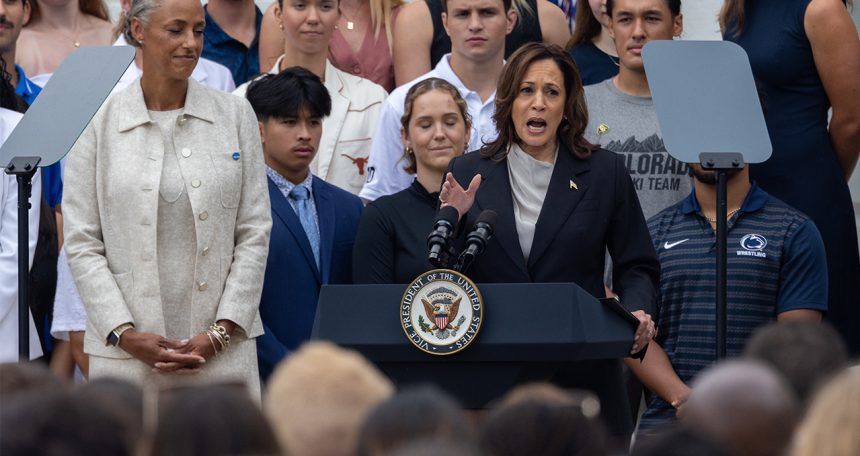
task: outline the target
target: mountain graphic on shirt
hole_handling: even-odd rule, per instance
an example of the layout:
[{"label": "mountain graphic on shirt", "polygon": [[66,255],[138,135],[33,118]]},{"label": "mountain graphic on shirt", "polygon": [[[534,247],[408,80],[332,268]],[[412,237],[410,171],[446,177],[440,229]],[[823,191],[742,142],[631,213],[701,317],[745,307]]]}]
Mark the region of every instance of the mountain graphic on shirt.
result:
[{"label": "mountain graphic on shirt", "polygon": [[663,141],[657,134],[653,134],[642,141],[637,141],[634,135],[623,141],[613,140],[604,146],[605,149],[618,153],[626,152],[627,153],[642,153],[665,152],[667,151]]}]

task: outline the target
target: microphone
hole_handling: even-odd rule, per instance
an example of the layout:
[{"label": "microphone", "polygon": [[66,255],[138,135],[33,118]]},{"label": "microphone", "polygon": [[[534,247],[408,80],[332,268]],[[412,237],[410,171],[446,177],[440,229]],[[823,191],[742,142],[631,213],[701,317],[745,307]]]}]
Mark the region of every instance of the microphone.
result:
[{"label": "microphone", "polygon": [[451,206],[446,206],[438,211],[433,231],[429,235],[427,239],[427,246],[429,250],[428,260],[434,267],[441,268],[447,267],[448,257],[449,242],[454,232],[454,228],[458,222],[459,216],[457,209]]},{"label": "microphone", "polygon": [[492,210],[485,210],[479,214],[472,231],[468,235],[466,241],[467,247],[460,255],[457,266],[460,272],[464,272],[470,265],[473,260],[485,250],[487,243],[492,237],[495,224],[497,220],[497,213]]}]

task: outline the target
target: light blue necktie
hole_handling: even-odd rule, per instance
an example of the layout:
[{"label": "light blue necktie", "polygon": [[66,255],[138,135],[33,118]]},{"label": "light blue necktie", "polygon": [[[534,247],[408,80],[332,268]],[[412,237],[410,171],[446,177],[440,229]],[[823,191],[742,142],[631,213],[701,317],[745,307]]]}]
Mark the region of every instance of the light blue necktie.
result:
[{"label": "light blue necktie", "polygon": [[310,243],[318,269],[320,265],[319,243],[320,244],[319,234],[317,230],[309,200],[309,191],[305,186],[297,185],[290,191],[290,197],[295,200],[296,204],[295,206],[298,217]]}]

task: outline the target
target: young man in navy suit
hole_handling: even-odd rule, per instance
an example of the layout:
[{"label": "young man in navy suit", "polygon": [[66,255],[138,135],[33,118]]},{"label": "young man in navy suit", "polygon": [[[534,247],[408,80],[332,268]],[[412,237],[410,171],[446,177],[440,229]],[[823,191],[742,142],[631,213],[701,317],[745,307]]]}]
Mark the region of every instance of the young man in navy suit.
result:
[{"label": "young man in navy suit", "polygon": [[322,134],[322,119],[331,112],[331,100],[327,90],[318,77],[304,68],[292,67],[276,75],[266,75],[250,85],[246,95],[258,117],[265,159],[273,223],[260,309],[265,334],[256,340],[261,377],[265,381],[280,361],[310,337],[320,288],[325,283],[350,283],[353,245],[362,208],[359,198],[312,175],[308,168],[317,151]]}]

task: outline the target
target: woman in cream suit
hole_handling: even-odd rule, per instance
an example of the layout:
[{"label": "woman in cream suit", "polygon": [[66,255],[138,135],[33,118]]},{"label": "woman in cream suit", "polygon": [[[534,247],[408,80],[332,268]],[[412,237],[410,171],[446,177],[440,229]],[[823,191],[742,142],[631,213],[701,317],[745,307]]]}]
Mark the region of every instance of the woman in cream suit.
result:
[{"label": "woman in cream suit", "polygon": [[64,199],[66,252],[88,315],[84,349],[90,356],[90,376],[119,376],[141,383],[170,381],[180,374],[195,374],[199,380],[243,380],[259,394],[254,337],[262,333],[258,310],[271,222],[258,126],[252,109],[244,99],[203,87],[190,78],[203,46],[204,12],[198,0],[134,0],[128,15],[127,40],[143,51],[143,77],[125,90],[111,97],[90,123],[71,153],[66,167],[67,189]]}]

